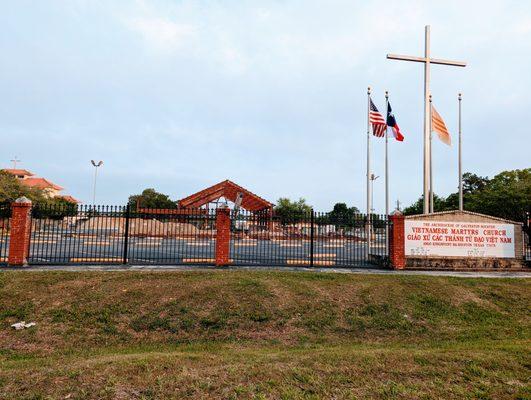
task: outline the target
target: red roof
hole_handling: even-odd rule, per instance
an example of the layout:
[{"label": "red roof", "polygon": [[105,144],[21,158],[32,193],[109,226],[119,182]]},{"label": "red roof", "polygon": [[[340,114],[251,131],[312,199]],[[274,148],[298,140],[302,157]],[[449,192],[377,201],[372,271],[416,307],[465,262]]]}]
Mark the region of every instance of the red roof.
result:
[{"label": "red roof", "polygon": [[2,169],[2,171],[15,175],[20,176],[20,175],[25,176],[33,176],[34,174],[27,170],[23,169]]},{"label": "red roof", "polygon": [[63,188],[49,181],[44,178],[28,178],[21,180],[20,183],[26,186],[30,187],[34,187],[40,189],[46,189],[63,190]]},{"label": "red roof", "polygon": [[273,204],[229,180],[224,181],[219,183],[178,201],[179,206],[183,208],[198,208],[222,197],[224,197],[230,201],[235,202],[239,192],[243,193],[243,197],[241,206],[246,210],[254,212],[273,208]]}]

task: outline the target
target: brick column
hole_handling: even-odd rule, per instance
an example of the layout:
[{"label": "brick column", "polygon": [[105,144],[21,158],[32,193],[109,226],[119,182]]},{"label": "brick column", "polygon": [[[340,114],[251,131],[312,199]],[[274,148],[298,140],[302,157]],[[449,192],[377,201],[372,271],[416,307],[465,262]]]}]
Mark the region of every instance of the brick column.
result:
[{"label": "brick column", "polygon": [[215,260],[216,266],[221,266],[228,265],[230,262],[229,255],[230,257],[230,239],[231,235],[230,228],[231,224],[230,217],[230,208],[218,208],[216,212],[216,249]]},{"label": "brick column", "polygon": [[398,211],[397,211],[390,216],[390,219],[392,223],[392,229],[390,230],[389,247],[389,257],[390,263],[393,269],[404,269],[406,264],[405,251],[404,222],[404,216]]},{"label": "brick column", "polygon": [[32,203],[29,199],[22,197],[16,200],[12,205],[12,214],[10,228],[10,238],[8,262],[8,266],[26,266],[29,254],[31,219],[30,211],[32,207]]}]

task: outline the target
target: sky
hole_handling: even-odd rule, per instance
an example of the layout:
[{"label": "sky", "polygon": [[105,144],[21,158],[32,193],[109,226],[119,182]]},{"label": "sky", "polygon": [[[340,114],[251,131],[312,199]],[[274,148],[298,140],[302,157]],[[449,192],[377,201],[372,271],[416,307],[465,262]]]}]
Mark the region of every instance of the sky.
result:
[{"label": "sky", "polygon": [[[89,160],[104,160],[99,172],[96,203],[122,205],[130,195],[152,187],[176,200],[228,178],[274,203],[279,197],[304,198],[318,211],[327,211],[338,201],[365,210],[367,87],[372,86],[374,104],[384,111],[386,89],[405,142],[390,141],[390,202],[408,205],[418,198],[422,190],[423,65],[386,59],[387,53],[423,56],[425,25],[431,25],[431,56],[468,62],[467,68],[433,66],[431,89],[435,105],[452,134],[452,148],[435,139],[433,148],[435,193],[445,196],[457,190],[457,150],[458,92],[463,92],[463,170],[490,177],[503,170],[530,168],[528,108],[531,75],[531,1],[348,1],[344,0],[220,1],[20,0],[3,2],[0,17],[0,167],[10,167],[14,155],[23,161],[19,165],[64,187],[66,192],[88,204],[92,201],[93,169]],[[375,212],[384,211],[384,140],[372,139],[373,172],[379,176],[374,186]]]}]

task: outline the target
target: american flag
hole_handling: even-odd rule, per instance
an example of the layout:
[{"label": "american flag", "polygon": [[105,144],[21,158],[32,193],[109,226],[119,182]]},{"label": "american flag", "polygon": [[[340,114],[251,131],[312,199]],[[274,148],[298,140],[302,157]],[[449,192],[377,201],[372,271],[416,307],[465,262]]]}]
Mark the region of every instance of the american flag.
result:
[{"label": "american flag", "polygon": [[370,104],[369,121],[372,126],[373,135],[377,137],[384,137],[387,127],[386,121],[385,120],[376,107],[370,98]]}]

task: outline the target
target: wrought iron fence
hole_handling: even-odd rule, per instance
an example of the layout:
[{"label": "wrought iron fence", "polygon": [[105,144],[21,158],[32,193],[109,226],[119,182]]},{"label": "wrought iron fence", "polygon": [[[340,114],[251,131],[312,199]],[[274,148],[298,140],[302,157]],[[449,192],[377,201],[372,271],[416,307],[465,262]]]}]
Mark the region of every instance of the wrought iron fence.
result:
[{"label": "wrought iron fence", "polygon": [[[32,264],[214,264],[216,255],[216,210],[200,209],[182,209],[170,210],[144,209],[132,210],[127,206],[105,206],[44,204],[33,206],[32,211],[29,255],[28,262]],[[322,213],[313,212],[290,214],[274,214],[263,212],[231,211],[230,222],[229,263],[236,265],[262,265],[363,267],[373,260],[381,264],[386,262],[388,251],[388,219],[382,215]],[[5,208],[0,207],[0,257],[7,258],[10,205]]]},{"label": "wrought iron fence", "polygon": [[125,224],[125,206],[93,206],[59,205],[35,205],[32,210],[32,224],[30,240],[30,248],[28,262],[32,264],[73,264],[86,263],[109,264],[119,264],[124,262]]},{"label": "wrought iron fence", "polygon": [[0,265],[6,264],[8,255],[9,243],[10,222],[11,212],[11,204],[0,203]]},{"label": "wrought iron fence", "polygon": [[373,214],[368,219],[366,215],[353,213],[342,215],[314,212],[279,215],[255,214],[244,211],[231,214],[232,230],[230,250],[232,265],[278,265],[320,267],[318,266],[358,267],[368,266],[370,261],[382,264],[387,262],[388,219],[384,216]]},{"label": "wrought iron fence", "polygon": [[128,219],[129,225],[127,234],[128,240],[128,262],[136,264],[215,264],[215,244],[216,236],[215,225],[216,217],[215,210],[199,209],[173,210],[167,210],[167,213],[162,213],[158,210],[141,209],[140,211],[131,212]]},{"label": "wrought iron fence", "polygon": [[214,263],[215,229],[215,213],[207,210],[188,210],[181,212],[162,213],[158,210],[143,209],[139,211],[130,211],[129,206],[102,206],[40,205],[32,208],[32,226],[30,242],[29,264],[125,264],[129,263],[142,264],[169,264],[192,263],[203,264]]}]

